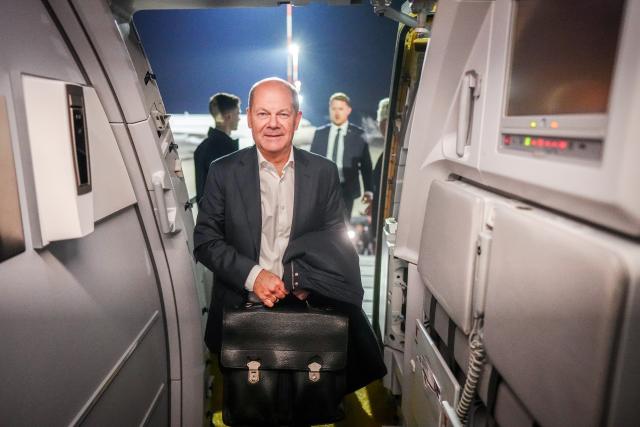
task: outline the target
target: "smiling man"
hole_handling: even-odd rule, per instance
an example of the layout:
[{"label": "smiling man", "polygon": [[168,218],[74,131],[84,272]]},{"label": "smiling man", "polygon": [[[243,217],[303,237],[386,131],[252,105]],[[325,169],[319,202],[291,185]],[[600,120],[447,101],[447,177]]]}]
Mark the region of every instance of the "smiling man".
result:
[{"label": "smiling man", "polygon": [[[270,78],[256,83],[250,91],[247,115],[255,145],[219,159],[211,165],[207,179],[194,233],[195,257],[214,272],[215,281],[204,340],[213,354],[220,354],[221,344],[223,309],[239,306],[248,300],[260,301],[268,308],[277,304],[305,306],[303,299],[313,305],[328,306],[349,315],[349,328],[345,392],[351,392],[386,374],[386,370],[376,338],[361,307],[364,293],[362,286],[357,255],[347,236],[340,181],[336,164],[325,158],[293,147],[292,140],[302,116],[295,87],[282,79]],[[292,416],[296,427],[309,424],[304,410],[294,411]],[[260,420],[257,425],[268,425],[267,420]]]},{"label": "smiling man", "polygon": [[[300,122],[302,114],[299,110],[298,94],[294,86],[281,79],[269,78],[256,83],[250,91],[247,115],[255,146],[241,150],[218,160],[211,165],[205,186],[194,234],[195,258],[214,272],[215,281],[205,336],[205,340],[212,353],[219,353],[223,308],[236,306],[248,300],[261,301],[266,307],[272,307],[288,295],[283,280],[283,256],[291,240],[310,232],[344,226],[343,209],[338,173],[335,164],[324,158],[293,147],[293,136]],[[310,291],[301,287],[292,290],[293,295],[302,301],[308,297]]]}]

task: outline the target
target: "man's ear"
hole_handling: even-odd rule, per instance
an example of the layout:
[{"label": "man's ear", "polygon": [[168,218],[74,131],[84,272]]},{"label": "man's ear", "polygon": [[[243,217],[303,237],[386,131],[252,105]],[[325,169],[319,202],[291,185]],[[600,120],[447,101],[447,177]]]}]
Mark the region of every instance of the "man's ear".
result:
[{"label": "man's ear", "polygon": [[297,130],[301,120],[302,116],[302,112],[300,111],[299,111],[296,113],[295,122],[294,130]]},{"label": "man's ear", "polygon": [[250,113],[250,109],[251,108],[247,107],[246,112],[247,123],[249,128],[252,128],[252,118]]}]

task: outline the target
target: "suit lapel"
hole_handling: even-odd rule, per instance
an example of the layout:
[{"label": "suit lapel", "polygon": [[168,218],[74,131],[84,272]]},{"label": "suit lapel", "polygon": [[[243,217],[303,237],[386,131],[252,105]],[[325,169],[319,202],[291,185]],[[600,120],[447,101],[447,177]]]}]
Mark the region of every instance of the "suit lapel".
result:
[{"label": "suit lapel", "polygon": [[294,195],[294,204],[291,235],[290,240],[297,238],[303,232],[302,225],[306,223],[305,208],[312,205],[312,193],[308,190],[313,187],[310,185],[311,175],[308,169],[308,160],[302,154],[298,148],[293,147],[294,152],[295,170]]},{"label": "suit lapel", "polygon": [[239,164],[235,171],[235,177],[239,193],[241,197],[246,215],[250,234],[252,239],[254,250],[254,258],[257,260],[259,256],[262,221],[261,216],[261,203],[260,184],[257,155],[257,148],[254,146],[240,159]]}]

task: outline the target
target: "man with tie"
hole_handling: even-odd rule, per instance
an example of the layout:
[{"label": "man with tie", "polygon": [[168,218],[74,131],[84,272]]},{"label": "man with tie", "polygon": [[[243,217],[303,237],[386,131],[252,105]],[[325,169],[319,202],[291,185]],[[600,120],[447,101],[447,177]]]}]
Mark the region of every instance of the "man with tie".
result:
[{"label": "man with tie", "polygon": [[209,105],[209,111],[215,122],[215,128],[209,128],[207,137],[199,144],[194,153],[194,161],[196,180],[196,200],[200,207],[200,200],[203,196],[204,186],[209,168],[210,164],[217,159],[238,150],[238,140],[230,137],[232,131],[237,130],[240,117],[240,99],[238,96],[226,93],[217,93],[211,97]]},{"label": "man with tie", "polygon": [[365,192],[361,201],[369,206],[373,199],[373,188],[372,167],[368,144],[363,137],[363,130],[349,122],[348,118],[352,110],[350,98],[344,93],[338,92],[331,96],[329,102],[329,110],[331,123],[317,129],[312,142],[310,151],[328,158],[334,161],[338,168],[340,181],[345,208],[345,217],[349,223],[354,200],[361,195],[360,178],[361,174]]}]

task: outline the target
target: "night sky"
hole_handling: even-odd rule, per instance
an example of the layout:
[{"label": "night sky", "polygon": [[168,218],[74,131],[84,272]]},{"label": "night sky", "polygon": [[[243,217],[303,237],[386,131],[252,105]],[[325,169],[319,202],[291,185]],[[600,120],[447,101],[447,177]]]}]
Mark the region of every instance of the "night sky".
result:
[{"label": "night sky", "polygon": [[[208,100],[213,93],[220,91],[231,92],[241,97],[243,111],[247,104],[247,94],[252,84],[260,79],[271,76],[286,78],[287,53],[286,48],[286,6],[258,8],[232,8],[205,10],[162,10],[137,12],[134,20],[158,82],[168,113],[208,113]],[[351,98],[354,110],[351,117],[352,123],[361,124],[362,116],[375,117],[378,101],[388,95],[390,84],[397,29],[397,24],[389,19],[376,16],[368,1],[356,6],[328,6],[320,3],[293,8],[293,41],[300,46],[299,77],[302,83],[303,116],[315,125],[320,125],[328,121],[328,97],[336,91],[346,92]]]}]

